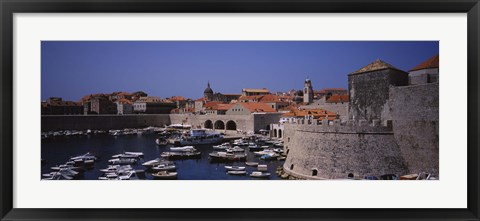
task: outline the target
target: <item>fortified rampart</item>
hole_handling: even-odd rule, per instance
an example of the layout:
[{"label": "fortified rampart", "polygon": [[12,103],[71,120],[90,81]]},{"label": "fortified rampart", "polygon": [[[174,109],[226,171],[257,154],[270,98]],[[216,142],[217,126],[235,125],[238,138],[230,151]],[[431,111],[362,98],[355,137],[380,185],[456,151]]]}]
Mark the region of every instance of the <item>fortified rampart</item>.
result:
[{"label": "fortified rampart", "polygon": [[393,122],[393,130],[395,138],[399,146],[408,167],[411,173],[430,172],[438,176],[439,172],[439,84],[437,83],[399,87],[394,87],[390,89],[390,100],[391,114]]},{"label": "fortified rampart", "polygon": [[159,127],[170,124],[170,119],[169,114],[148,114],[144,115],[47,115],[41,116],[41,132],[48,131],[71,130],[85,130],[89,129],[104,130],[130,128],[139,128],[151,126],[157,126]]},{"label": "fortified rampart", "polygon": [[285,143],[284,147],[288,155],[283,168],[286,173],[299,178],[310,179],[333,179],[346,178],[350,172],[357,177],[362,177],[366,175],[400,174],[404,174],[408,172],[407,168],[399,147],[395,141],[391,126],[383,126],[377,121],[373,124],[367,124],[366,121],[357,122],[341,123],[338,121],[328,123],[327,121],[315,121],[311,124],[305,121],[300,121],[297,123],[286,123],[284,138]]}]

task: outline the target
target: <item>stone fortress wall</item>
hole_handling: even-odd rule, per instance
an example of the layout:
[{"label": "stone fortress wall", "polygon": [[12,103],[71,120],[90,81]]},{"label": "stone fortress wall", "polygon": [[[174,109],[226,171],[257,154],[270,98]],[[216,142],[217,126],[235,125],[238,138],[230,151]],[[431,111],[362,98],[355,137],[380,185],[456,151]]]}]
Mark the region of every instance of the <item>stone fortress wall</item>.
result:
[{"label": "stone fortress wall", "polygon": [[328,179],[347,178],[351,172],[357,178],[371,175],[378,176],[389,174],[401,175],[425,172],[430,173],[439,179],[439,82],[412,85],[408,85],[408,74],[380,60],[378,60],[349,75],[349,89],[348,120],[340,119],[332,121],[320,121],[307,122],[303,120],[296,123],[284,123],[284,150],[287,156],[283,169],[286,173],[298,178],[309,179]]},{"label": "stone fortress wall", "polygon": [[41,131],[44,132],[49,131],[72,130],[85,130],[89,129],[102,130],[120,129],[129,128],[140,128],[152,126],[162,127],[171,123],[169,114],[146,114],[144,115],[47,115],[41,116]]},{"label": "stone fortress wall", "polygon": [[[312,122],[300,121],[296,124],[285,123],[284,138],[284,148],[288,155],[283,169],[287,173],[298,178],[309,179],[330,179],[345,178],[351,173],[360,178],[370,175],[396,174],[400,175],[412,173],[429,172],[439,178],[439,112],[438,105],[439,87],[438,83],[397,87],[391,87],[389,91],[389,99],[385,108],[390,111],[391,119],[382,121],[374,120],[368,124],[366,120],[354,121],[344,121],[336,120],[330,123],[326,121],[321,122],[317,121]],[[314,170],[318,171],[314,177]]]},{"label": "stone fortress wall", "polygon": [[365,120],[358,124],[354,124],[353,122],[343,123],[336,121],[328,123],[327,121],[315,121],[310,124],[304,121],[300,121],[296,123],[285,123],[284,148],[288,155],[283,168],[285,172],[296,177],[306,179],[337,179],[346,178],[349,173],[353,173],[355,177],[362,177],[368,175],[379,175],[392,173],[397,174],[404,174],[408,172],[407,168],[399,147],[396,143],[392,130],[391,125],[385,126],[381,125],[377,122],[374,124],[366,124]]}]

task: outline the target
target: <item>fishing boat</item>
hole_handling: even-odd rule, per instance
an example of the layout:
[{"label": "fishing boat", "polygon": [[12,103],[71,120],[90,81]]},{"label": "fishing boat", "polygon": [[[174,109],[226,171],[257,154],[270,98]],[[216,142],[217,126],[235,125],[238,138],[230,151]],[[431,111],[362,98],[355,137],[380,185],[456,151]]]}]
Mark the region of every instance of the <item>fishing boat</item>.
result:
[{"label": "fishing boat", "polygon": [[177,179],[177,172],[161,171],[160,172],[154,173],[151,175],[155,178],[153,179]]},{"label": "fishing boat", "polygon": [[266,178],[270,176],[270,173],[264,173],[259,171],[255,171],[251,173],[250,176],[256,178]]},{"label": "fishing boat", "polygon": [[257,162],[246,162],[245,164],[248,166],[253,166],[254,167],[258,166],[259,163]]},{"label": "fishing boat", "polygon": [[231,170],[233,171],[227,171],[227,174],[234,175],[246,175],[247,173],[247,172],[243,170],[244,171],[235,171]]},{"label": "fishing boat", "polygon": [[220,143],[223,139],[223,135],[217,132],[212,132],[208,131],[205,129],[192,129],[186,134],[175,140],[174,143],[175,146],[198,145],[211,144]]},{"label": "fishing boat", "polygon": [[241,171],[245,170],[245,167],[239,166],[224,166],[227,171]]}]

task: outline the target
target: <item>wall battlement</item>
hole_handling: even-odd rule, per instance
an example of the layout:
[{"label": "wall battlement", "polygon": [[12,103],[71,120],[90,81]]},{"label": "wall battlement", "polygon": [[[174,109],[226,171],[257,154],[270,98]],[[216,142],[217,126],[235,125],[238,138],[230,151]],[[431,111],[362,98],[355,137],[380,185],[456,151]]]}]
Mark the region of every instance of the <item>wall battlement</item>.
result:
[{"label": "wall battlement", "polygon": [[310,131],[315,132],[322,132],[329,133],[327,132],[346,133],[392,133],[392,121],[386,121],[382,123],[378,120],[373,120],[370,124],[366,120],[354,121],[341,121],[338,119],[333,121],[323,120],[311,120],[301,119],[294,123],[285,122],[285,125],[290,125],[290,128],[294,130]]}]

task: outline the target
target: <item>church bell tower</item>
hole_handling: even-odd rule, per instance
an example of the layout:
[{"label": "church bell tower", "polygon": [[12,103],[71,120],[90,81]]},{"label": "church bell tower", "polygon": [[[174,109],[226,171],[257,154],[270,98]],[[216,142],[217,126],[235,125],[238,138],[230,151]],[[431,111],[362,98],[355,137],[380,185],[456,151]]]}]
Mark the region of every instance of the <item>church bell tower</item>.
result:
[{"label": "church bell tower", "polygon": [[304,85],[303,98],[303,102],[309,104],[313,102],[314,93],[313,90],[311,80],[307,78],[305,81]]}]

